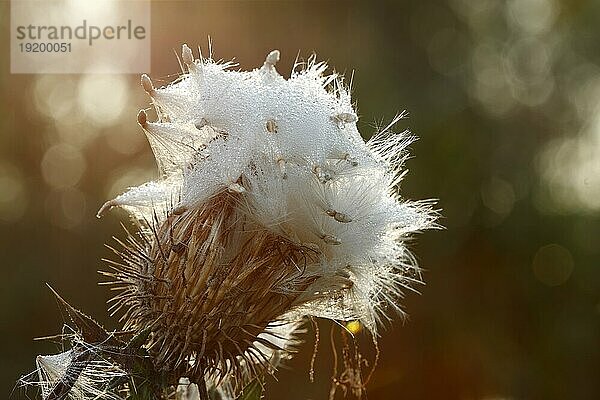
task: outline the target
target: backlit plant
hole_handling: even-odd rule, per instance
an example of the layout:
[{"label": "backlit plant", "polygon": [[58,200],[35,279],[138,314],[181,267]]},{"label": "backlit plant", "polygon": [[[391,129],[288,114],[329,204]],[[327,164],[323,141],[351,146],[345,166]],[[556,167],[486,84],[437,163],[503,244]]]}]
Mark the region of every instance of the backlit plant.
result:
[{"label": "backlit plant", "polygon": [[[111,333],[61,300],[72,320],[71,348],[57,356],[38,356],[38,376],[44,399],[133,398],[259,398],[264,375],[275,373],[277,366],[298,347],[302,327],[310,317],[360,324],[376,339],[378,324],[400,311],[402,291],[420,280],[419,270],[405,243],[412,233],[434,227],[435,214],[431,210],[431,202],[408,202],[399,197],[398,186],[405,173],[402,166],[407,157],[406,148],[415,138],[406,132],[394,133],[391,128],[404,115],[400,115],[365,143],[356,126],[358,118],[342,75],[325,73],[327,65],[312,58],[304,63],[296,63],[288,80],[276,72],[279,51],[270,52],[262,67],[249,72],[233,71],[234,64],[193,57],[191,49],[184,45],[182,55],[184,72],[173,84],[157,89],[146,74],[140,84],[151,97],[156,120],[152,121],[143,109],[137,119],[147,137],[158,164],[160,178],[129,190],[104,205],[98,215],[115,206],[128,210],[137,228],[116,249],[121,260],[109,261],[111,270],[104,273],[119,292],[112,300],[111,311],[121,316],[122,330]],[[360,397],[364,386],[359,364],[354,371],[344,371],[346,380],[334,378],[334,388],[345,383],[353,394]]]}]

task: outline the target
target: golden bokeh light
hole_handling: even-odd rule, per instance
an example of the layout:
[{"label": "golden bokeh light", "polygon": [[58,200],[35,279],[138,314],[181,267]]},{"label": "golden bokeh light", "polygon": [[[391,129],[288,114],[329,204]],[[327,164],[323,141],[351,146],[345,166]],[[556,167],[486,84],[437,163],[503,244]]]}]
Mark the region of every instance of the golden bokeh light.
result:
[{"label": "golden bokeh light", "polygon": [[121,116],[126,107],[128,100],[129,89],[126,78],[117,74],[105,75],[90,74],[85,76],[80,80],[78,96],[79,106],[87,117],[89,122],[101,127],[112,126]]},{"label": "golden bokeh light", "polygon": [[77,185],[86,169],[86,162],[82,153],[76,148],[67,144],[58,144],[49,148],[45,153],[41,161],[41,170],[44,180],[51,186],[55,188],[64,188]]}]

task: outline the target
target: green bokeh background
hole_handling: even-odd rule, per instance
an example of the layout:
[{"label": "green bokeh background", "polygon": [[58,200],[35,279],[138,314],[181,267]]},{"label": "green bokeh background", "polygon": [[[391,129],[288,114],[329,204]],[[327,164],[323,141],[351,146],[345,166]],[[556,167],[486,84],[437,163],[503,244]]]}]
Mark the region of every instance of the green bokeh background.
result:
[{"label": "green bokeh background", "polygon": [[[421,139],[411,146],[412,154],[402,192],[409,199],[438,198],[446,230],[426,232],[411,245],[425,271],[421,295],[408,294],[405,304],[409,319],[398,318],[382,332],[380,364],[368,388],[368,399],[600,399],[600,119],[600,2],[544,0],[417,0],[390,2],[279,1],[159,2],[152,3],[152,79],[159,84],[171,81],[179,68],[174,52],[184,43],[207,50],[210,34],[215,59],[235,59],[243,70],[261,65],[267,52],[275,48],[283,53],[278,69],[287,77],[297,54],[306,59],[313,51],[338,71],[354,72],[354,95],[360,115],[359,127],[365,137],[405,108],[411,115],[397,126],[410,129]],[[97,285],[100,259],[111,255],[103,245],[122,233],[119,223],[126,215],[118,210],[99,220],[94,215],[102,203],[117,192],[156,176],[151,151],[134,119],[138,109],[148,107],[148,99],[139,86],[139,76],[11,75],[9,55],[9,2],[0,2],[0,252],[2,266],[0,300],[0,382],[7,397],[20,376],[34,369],[35,355],[55,353],[58,346],[32,338],[57,333],[63,322],[45,282],[49,282],[67,298],[113,330],[117,325],[104,309],[110,293]],[[330,351],[323,340],[318,354],[315,384],[308,381],[313,335],[309,330],[303,350],[268,386],[267,399],[326,399],[331,371]],[[15,400],[26,396],[18,389],[11,395]]]}]

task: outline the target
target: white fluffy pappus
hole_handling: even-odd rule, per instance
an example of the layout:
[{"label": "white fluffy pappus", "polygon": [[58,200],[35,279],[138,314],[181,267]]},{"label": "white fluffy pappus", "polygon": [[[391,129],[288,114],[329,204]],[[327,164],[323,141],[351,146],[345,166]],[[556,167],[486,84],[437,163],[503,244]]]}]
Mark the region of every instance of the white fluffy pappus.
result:
[{"label": "white fluffy pappus", "polygon": [[40,355],[36,357],[36,370],[30,374],[23,377],[19,380],[19,385],[26,388],[31,387],[36,387],[40,390],[42,399],[52,400],[57,399],[82,400],[95,399],[118,400],[123,399],[110,384],[119,379],[126,377],[126,372],[115,363],[104,357],[96,346],[84,342],[82,338],[76,334],[64,335],[70,337],[71,349],[52,355]]}]

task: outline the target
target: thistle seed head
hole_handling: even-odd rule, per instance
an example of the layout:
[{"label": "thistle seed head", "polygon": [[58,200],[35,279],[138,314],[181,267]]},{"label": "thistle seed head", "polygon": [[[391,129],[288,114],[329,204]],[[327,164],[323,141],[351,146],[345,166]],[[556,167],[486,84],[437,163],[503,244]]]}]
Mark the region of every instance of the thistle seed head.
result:
[{"label": "thistle seed head", "polygon": [[148,138],[159,167],[160,179],[131,189],[105,205],[101,211],[117,205],[128,210],[140,227],[139,232],[130,235],[121,252],[122,263],[112,263],[114,283],[122,290],[113,300],[113,312],[123,311],[124,330],[150,330],[149,350],[158,369],[169,372],[175,384],[182,375],[195,382],[208,377],[214,386],[225,385],[235,391],[261,373],[270,372],[293,347],[298,327],[304,317],[320,317],[345,321],[357,321],[375,335],[378,323],[392,309],[401,310],[398,302],[403,289],[419,281],[418,269],[404,242],[412,232],[434,227],[433,202],[409,202],[402,200],[396,188],[404,173],[405,148],[415,139],[406,132],[395,134],[391,129],[404,113],[365,144],[356,127],[358,118],[341,75],[324,75],[327,65],[312,58],[294,66],[291,77],[286,80],[275,69],[280,52],[270,52],[261,68],[248,72],[230,70],[232,63],[215,63],[211,58],[194,60],[192,50],[184,44],[182,58],[188,70],[170,86],[156,88],[145,74],[141,84],[151,97],[158,119],[151,123],[144,111],[137,118]]}]

